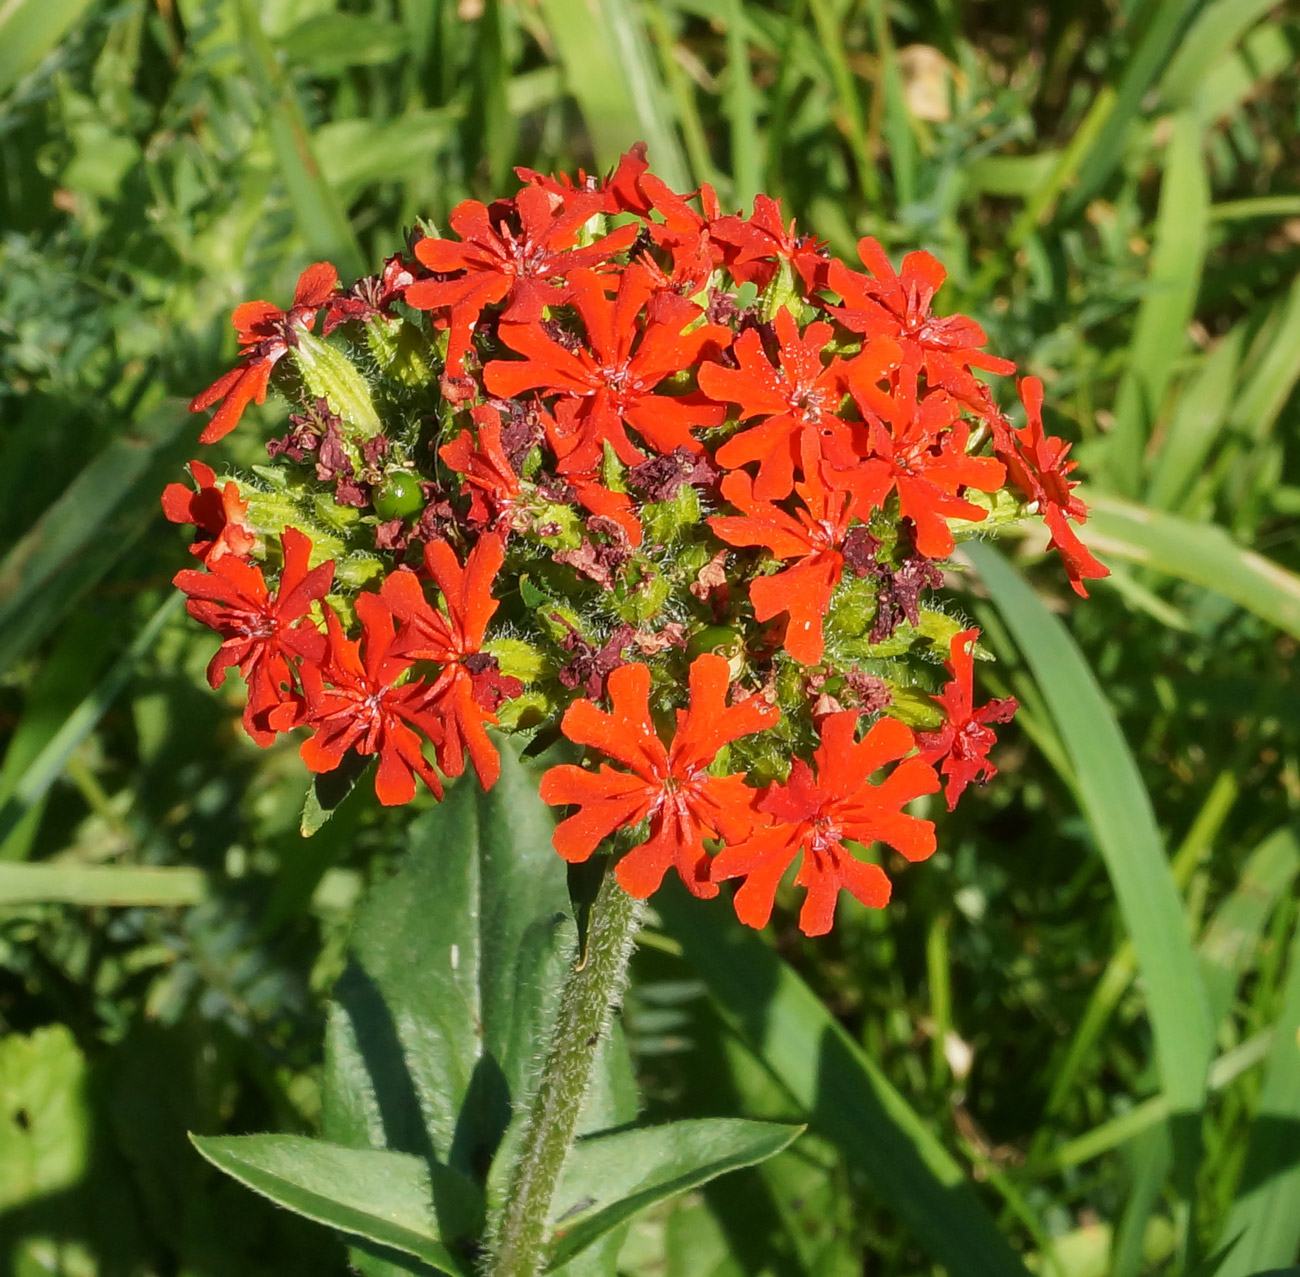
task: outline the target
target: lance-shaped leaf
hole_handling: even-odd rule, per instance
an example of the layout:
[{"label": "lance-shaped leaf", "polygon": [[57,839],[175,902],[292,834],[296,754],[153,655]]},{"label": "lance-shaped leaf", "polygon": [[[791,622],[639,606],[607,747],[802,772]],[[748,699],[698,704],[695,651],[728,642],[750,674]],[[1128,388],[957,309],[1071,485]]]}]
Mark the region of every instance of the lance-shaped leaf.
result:
[{"label": "lance-shaped leaf", "polygon": [[190,1137],[201,1154],[220,1169],[277,1204],[320,1223],[419,1258],[454,1277],[467,1277],[467,1266],[442,1242],[434,1207],[435,1200],[447,1217],[457,1218],[457,1231],[465,1235],[475,1230],[481,1214],[481,1194],[473,1183],[444,1167],[434,1167],[409,1154],[347,1148],[298,1135],[253,1135],[229,1137]]},{"label": "lance-shaped leaf", "polygon": [[843,1029],[801,977],[755,934],[727,923],[718,910],[698,906],[677,889],[657,893],[654,904],[671,935],[681,944],[685,958],[708,987],[719,1010],[809,1117],[809,1128],[837,1145],[850,1168],[868,1177],[878,1198],[907,1224],[917,1244],[951,1272],[966,1277],[1025,1277],[1025,1268],[981,1204],[972,1184],[922,1119]]},{"label": "lance-shaped leaf", "polygon": [[550,1272],[555,1270],[638,1212],[734,1169],[762,1162],[785,1148],[804,1130],[802,1126],[736,1119],[708,1119],[676,1122],[661,1126],[593,1135],[578,1142],[569,1154],[552,1207],[552,1225],[555,1241]]},{"label": "lance-shaped leaf", "polygon": [[336,987],[327,1036],[323,1129],[326,1137],[348,1145],[392,1148],[444,1162],[480,1180],[512,1115],[512,1105],[525,1096],[542,1051],[551,993],[558,989],[572,940],[562,863],[550,848],[551,817],[536,795],[538,781],[505,749],[500,781],[485,794],[472,779],[452,785],[444,802],[411,824],[406,857],[397,875],[376,887],[356,923],[348,966]]}]

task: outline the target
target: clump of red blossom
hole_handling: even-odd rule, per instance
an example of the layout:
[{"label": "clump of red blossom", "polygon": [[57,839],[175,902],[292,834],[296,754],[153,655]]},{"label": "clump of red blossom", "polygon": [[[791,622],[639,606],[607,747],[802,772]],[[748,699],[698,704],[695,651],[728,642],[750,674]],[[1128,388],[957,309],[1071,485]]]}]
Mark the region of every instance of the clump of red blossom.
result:
[{"label": "clump of red blossom", "polygon": [[190,406],[217,409],[201,439],[220,439],[273,383],[295,407],[256,479],[224,479],[195,461],[196,490],[173,483],[162,498],[167,518],[199,529],[192,548],[206,568],[177,574],[191,613],[223,638],[208,674],[215,685],[236,665],[250,686],[244,726],[259,745],[300,729],[307,767],[330,772],[350,753],[378,758],[374,789],[384,805],[410,802],[421,779],[435,795],[470,762],[485,788],[500,772],[490,727],[585,745],[589,762],[552,767],[541,797],[570,811],[555,831],[556,850],[576,862],[614,840],[619,881],[632,895],[649,896],[672,867],[699,897],[738,877],[735,908],[746,924],[766,923],[780,879],[796,860],[807,934],[829,930],[840,887],[872,907],[888,901],[890,879],[861,849],[878,841],[917,861],[935,850],[934,826],[902,809],[945,782],[949,808],[971,782],[993,776],[991,724],[1009,719],[1014,700],[974,706],[973,649],[979,635],[932,597],[957,539],[1036,513],[1045,520],[1074,590],[1105,573],[1072,529],[1086,518],[1063,441],[1044,435],[1038,379],[1019,383],[1029,424],[1014,430],[977,372],[1011,374],[974,320],[932,312],[946,272],[927,252],[910,252],[897,272],[876,240],[862,239],[858,271],[783,220],[778,203],[761,196],[750,218],[722,213],[710,188],[684,198],[653,177],[638,146],[605,181],[556,179],[521,169],[522,191],[488,206],[466,200],[449,217],[455,239],[428,235],[344,292],[327,262],[306,269],[287,312],[259,300],[234,311],[242,358]]}]

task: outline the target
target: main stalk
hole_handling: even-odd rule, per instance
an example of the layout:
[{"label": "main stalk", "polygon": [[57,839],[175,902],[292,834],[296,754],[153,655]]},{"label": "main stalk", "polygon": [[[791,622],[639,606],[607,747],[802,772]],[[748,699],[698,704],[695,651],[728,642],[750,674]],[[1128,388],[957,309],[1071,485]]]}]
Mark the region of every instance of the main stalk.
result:
[{"label": "main stalk", "polygon": [[628,963],[646,906],[623,891],[611,870],[605,875],[591,911],[585,955],[569,973],[562,995],[554,1033],[536,1093],[529,1107],[527,1123],[496,1232],[492,1277],[535,1277],[544,1266],[550,1210],[602,1042],[626,983]]}]

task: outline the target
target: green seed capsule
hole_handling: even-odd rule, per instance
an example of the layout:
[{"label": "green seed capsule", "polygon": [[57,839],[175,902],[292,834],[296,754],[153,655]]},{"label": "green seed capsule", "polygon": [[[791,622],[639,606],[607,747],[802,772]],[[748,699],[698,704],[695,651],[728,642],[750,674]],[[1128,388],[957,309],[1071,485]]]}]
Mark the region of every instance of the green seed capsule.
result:
[{"label": "green seed capsule", "polygon": [[385,520],[408,517],[420,511],[424,505],[424,499],[417,476],[409,471],[394,471],[385,476],[374,497],[374,507],[378,515]]}]

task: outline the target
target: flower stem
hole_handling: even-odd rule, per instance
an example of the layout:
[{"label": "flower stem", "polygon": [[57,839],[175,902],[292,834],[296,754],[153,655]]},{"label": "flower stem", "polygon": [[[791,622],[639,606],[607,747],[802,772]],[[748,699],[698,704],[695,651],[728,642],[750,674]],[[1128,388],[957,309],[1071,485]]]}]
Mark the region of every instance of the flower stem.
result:
[{"label": "flower stem", "polygon": [[569,973],[564,986],[552,1040],[535,1095],[532,1100],[496,1232],[492,1277],[536,1277],[545,1264],[549,1213],[603,1040],[626,983],[628,963],[646,906],[623,891],[611,870],[605,874],[591,911],[585,954]]}]

